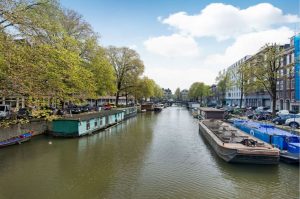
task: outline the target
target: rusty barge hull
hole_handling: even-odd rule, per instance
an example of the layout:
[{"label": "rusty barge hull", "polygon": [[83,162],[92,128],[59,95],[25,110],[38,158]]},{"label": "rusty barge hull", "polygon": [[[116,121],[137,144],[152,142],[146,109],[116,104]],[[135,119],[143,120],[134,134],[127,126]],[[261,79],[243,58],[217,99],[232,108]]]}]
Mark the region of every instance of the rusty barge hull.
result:
[{"label": "rusty barge hull", "polygon": [[[221,158],[227,162],[234,163],[262,164],[278,164],[279,160],[279,149],[274,148],[270,145],[244,133],[237,129],[219,120],[211,121],[213,120],[203,120],[199,122],[199,131],[208,142],[220,158]],[[220,134],[223,135],[221,131],[214,129],[213,131],[210,126],[211,122],[214,122],[214,124],[219,123],[221,127],[225,127],[229,129],[229,131],[234,132],[234,137],[241,139],[249,139],[254,140],[261,145],[259,146],[247,146],[239,142],[228,142],[220,139]],[[217,131],[219,134],[216,134]]]}]

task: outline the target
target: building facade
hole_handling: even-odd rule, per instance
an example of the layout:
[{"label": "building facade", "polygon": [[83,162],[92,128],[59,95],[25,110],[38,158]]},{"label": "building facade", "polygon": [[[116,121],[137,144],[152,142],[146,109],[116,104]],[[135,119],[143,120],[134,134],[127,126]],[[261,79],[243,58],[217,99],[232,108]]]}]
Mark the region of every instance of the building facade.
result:
[{"label": "building facade", "polygon": [[[280,68],[277,75],[278,79],[276,87],[276,110],[287,110],[291,111],[300,112],[300,34],[293,36],[290,40],[290,44],[286,44],[281,46],[283,50],[282,55],[280,62]],[[226,92],[225,99],[227,105],[231,105],[235,106],[240,104],[241,90],[238,86],[238,81],[240,77],[238,74],[238,68],[242,63],[246,62],[248,64],[255,59],[257,55],[261,55],[264,54],[264,48],[263,48],[253,56],[246,56],[240,60],[229,67],[228,69],[230,76],[230,88]],[[249,92],[243,96],[243,100],[242,105],[248,107],[257,107],[261,106],[268,107],[272,107],[272,102],[270,94],[263,88]],[[255,81],[255,78],[252,79]]]},{"label": "building facade", "polygon": [[[230,66],[227,70],[228,74],[229,72],[229,77],[230,85],[226,92],[225,96],[226,104],[232,106],[238,106],[240,105],[241,97],[242,94],[241,89],[239,86],[239,81],[241,81],[241,77],[239,73],[239,69],[243,63],[244,63],[252,56],[247,55]],[[245,106],[245,97],[243,94],[242,106]]]},{"label": "building facade", "polygon": [[299,41],[300,35],[298,34],[290,39],[290,44],[285,46],[282,58],[281,57],[280,64],[281,66],[278,72],[278,79],[276,89],[277,87],[277,91],[276,110],[291,110],[296,112],[300,112],[300,88],[299,57],[299,45],[300,47]]},{"label": "building facade", "polygon": [[184,101],[188,101],[189,100],[188,95],[188,90],[187,89],[183,89],[180,93],[181,93],[181,100]]},{"label": "building facade", "polygon": [[163,99],[166,100],[171,100],[173,96],[172,95],[172,91],[168,88],[166,89],[162,88],[163,94]]}]

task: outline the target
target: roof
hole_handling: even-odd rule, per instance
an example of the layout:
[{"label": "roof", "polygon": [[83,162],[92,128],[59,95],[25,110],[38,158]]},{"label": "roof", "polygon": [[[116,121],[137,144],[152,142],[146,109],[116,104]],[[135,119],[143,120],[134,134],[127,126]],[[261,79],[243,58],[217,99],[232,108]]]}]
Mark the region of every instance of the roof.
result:
[{"label": "roof", "polygon": [[112,115],[119,113],[124,112],[123,110],[103,110],[99,112],[95,112],[86,114],[73,114],[71,118],[71,116],[69,116],[57,119],[58,120],[79,120],[77,121],[87,120],[98,117],[102,117]]},{"label": "roof", "polygon": [[199,108],[201,111],[210,112],[224,112],[224,110],[214,108],[206,107],[201,107]]}]

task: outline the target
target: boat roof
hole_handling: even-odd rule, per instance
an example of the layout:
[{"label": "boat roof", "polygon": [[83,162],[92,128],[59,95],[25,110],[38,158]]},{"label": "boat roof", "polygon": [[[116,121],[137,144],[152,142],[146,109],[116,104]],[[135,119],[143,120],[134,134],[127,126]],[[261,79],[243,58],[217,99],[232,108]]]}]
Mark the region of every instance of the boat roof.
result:
[{"label": "boat roof", "polygon": [[210,112],[224,112],[224,110],[214,108],[208,107],[201,107],[199,108],[201,111]]},{"label": "boat roof", "polygon": [[124,112],[124,110],[102,110],[98,112],[89,113],[85,114],[73,114],[71,117],[70,115],[62,118],[56,119],[59,120],[73,120],[77,121],[88,120],[92,118],[101,117],[112,115],[119,113]]}]

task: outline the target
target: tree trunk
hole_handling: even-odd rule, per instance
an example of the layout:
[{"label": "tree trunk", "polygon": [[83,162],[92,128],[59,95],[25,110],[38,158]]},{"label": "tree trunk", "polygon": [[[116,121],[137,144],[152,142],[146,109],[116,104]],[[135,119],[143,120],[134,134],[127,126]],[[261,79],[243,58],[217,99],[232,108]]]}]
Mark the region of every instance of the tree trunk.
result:
[{"label": "tree trunk", "polygon": [[240,108],[242,108],[243,94],[243,86],[241,87],[241,91],[240,104]]},{"label": "tree trunk", "polygon": [[272,117],[275,117],[276,115],[276,94],[272,96]]},{"label": "tree trunk", "polygon": [[120,95],[119,91],[117,91],[116,96],[116,107],[118,107],[119,97],[119,93]]},{"label": "tree trunk", "polygon": [[276,87],[277,79],[275,79],[271,84],[271,92],[272,96],[271,94],[272,100],[272,117],[275,117],[276,115]]},{"label": "tree trunk", "polygon": [[128,93],[126,93],[125,97],[126,95],[126,106],[128,106]]}]

